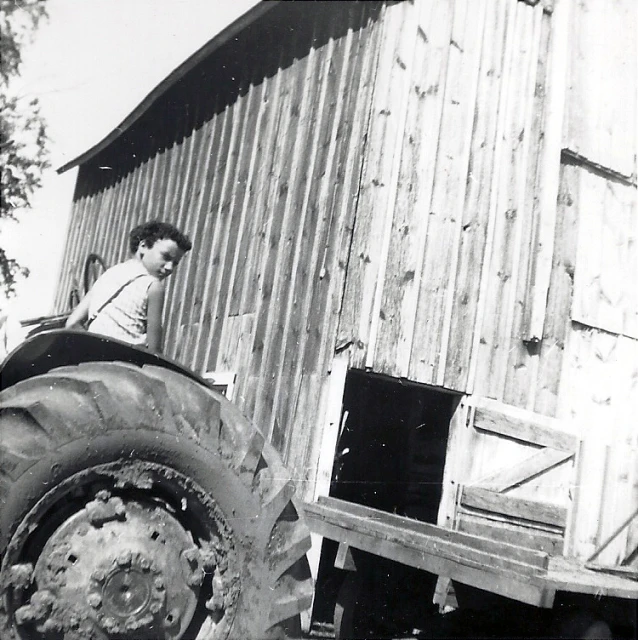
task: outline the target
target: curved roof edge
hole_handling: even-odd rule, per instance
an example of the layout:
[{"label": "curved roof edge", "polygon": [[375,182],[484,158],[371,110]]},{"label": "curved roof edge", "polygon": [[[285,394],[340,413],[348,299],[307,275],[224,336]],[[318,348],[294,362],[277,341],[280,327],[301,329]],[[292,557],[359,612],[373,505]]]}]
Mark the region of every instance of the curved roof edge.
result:
[{"label": "curved roof edge", "polygon": [[279,4],[282,0],[269,0],[260,2],[230,24],[177,67],[145,97],[139,105],[112,131],[99,142],[82,154],[57,169],[57,174],[62,174],[68,170],[85,163],[107,147],[126,131],[165,93],[206,57],[225,44],[250,24]]}]

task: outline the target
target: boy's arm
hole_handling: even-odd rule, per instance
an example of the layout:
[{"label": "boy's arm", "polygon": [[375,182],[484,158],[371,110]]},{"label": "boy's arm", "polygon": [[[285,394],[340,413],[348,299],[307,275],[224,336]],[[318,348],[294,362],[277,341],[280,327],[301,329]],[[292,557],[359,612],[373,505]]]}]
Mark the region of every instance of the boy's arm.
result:
[{"label": "boy's arm", "polygon": [[88,292],[67,319],[65,325],[66,328],[72,328],[81,325],[88,317],[91,292]]},{"label": "boy's arm", "polygon": [[156,281],[150,285],[148,292],[147,313],[147,332],[148,346],[149,350],[159,353],[162,353],[162,316],[165,293],[165,289],[163,283]]}]

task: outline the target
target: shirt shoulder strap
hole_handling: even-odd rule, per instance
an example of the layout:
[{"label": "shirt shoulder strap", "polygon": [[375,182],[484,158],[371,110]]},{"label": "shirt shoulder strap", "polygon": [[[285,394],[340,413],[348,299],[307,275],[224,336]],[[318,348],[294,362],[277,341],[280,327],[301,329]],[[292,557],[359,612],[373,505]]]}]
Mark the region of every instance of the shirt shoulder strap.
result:
[{"label": "shirt shoulder strap", "polygon": [[110,295],[92,315],[91,320],[95,319],[100,312],[111,302],[118,297],[123,290],[133,282],[148,274],[141,273],[137,273],[124,282],[119,288],[114,291],[112,295]]}]

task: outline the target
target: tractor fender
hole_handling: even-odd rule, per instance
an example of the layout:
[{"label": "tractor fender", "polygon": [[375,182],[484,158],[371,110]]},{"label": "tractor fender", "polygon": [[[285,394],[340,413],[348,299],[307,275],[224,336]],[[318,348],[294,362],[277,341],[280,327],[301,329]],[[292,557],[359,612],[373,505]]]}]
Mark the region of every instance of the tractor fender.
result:
[{"label": "tractor fender", "polygon": [[87,362],[108,362],[119,361],[140,366],[152,365],[177,372],[205,386],[206,382],[198,375],[174,361],[141,348],[135,347],[122,341],[81,330],[61,329],[39,333],[29,338],[12,351],[0,365],[0,388],[5,389],[21,381],[46,373],[54,368],[81,364]]}]

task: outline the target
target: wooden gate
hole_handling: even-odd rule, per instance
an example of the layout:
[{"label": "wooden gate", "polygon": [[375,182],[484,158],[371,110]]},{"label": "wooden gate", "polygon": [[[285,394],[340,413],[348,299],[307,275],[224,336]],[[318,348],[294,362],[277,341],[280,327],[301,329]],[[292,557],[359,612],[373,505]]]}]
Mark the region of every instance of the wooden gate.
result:
[{"label": "wooden gate", "polygon": [[[561,553],[568,521],[575,458],[579,441],[577,437],[563,430],[559,421],[489,399],[468,398],[462,403],[460,410],[465,419],[463,438],[455,438],[457,445],[452,455],[466,457],[456,462],[457,476],[455,498],[454,529],[553,553]],[[464,447],[459,440],[465,440]]]}]

